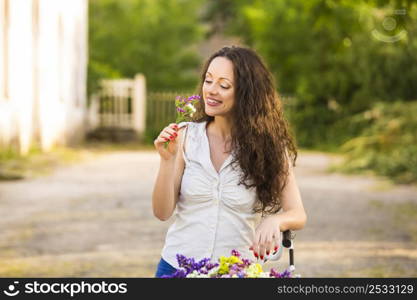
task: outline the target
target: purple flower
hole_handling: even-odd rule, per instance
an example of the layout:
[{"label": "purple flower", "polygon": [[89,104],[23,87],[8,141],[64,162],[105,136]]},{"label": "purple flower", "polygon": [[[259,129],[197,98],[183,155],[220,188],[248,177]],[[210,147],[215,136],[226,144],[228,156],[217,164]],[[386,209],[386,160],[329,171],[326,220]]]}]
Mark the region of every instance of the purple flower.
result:
[{"label": "purple flower", "polygon": [[281,272],[281,278],[290,278],[291,276],[291,272],[289,270],[285,270],[282,274]]},{"label": "purple flower", "polygon": [[199,100],[202,98],[198,95],[193,95],[189,97],[184,101],[188,103],[193,101],[195,100]]},{"label": "purple flower", "polygon": [[179,254],[177,254],[177,261],[180,268],[176,272],[171,275],[166,275],[162,278],[183,278],[185,277],[189,274],[195,271],[196,271],[202,274],[208,274],[208,271],[217,266],[219,265],[217,264],[213,264],[211,263],[209,258],[204,258],[198,262],[197,261],[196,263],[194,258],[188,258],[183,255]]},{"label": "purple flower", "polygon": [[248,259],[243,258],[241,259],[242,261],[244,266],[249,266],[251,263],[252,262]]},{"label": "purple flower", "polygon": [[237,250],[233,249],[231,252],[232,255],[238,257],[242,256],[241,255]]},{"label": "purple flower", "polygon": [[245,272],[243,271],[239,272],[237,273],[239,274],[237,274],[239,278],[245,278]]},{"label": "purple flower", "polygon": [[210,261],[210,259],[209,258],[205,258],[201,260],[199,260],[201,261],[196,264],[195,265],[196,270],[198,270],[202,269],[202,268],[207,266],[207,265]]},{"label": "purple flower", "polygon": [[207,270],[210,270],[214,268],[219,266],[219,265],[218,263],[214,263],[214,264],[210,262],[205,266]]},{"label": "purple flower", "polygon": [[280,273],[276,271],[272,268],[271,267],[270,273],[270,277],[281,278],[291,278],[291,272],[287,270],[283,271],[285,272]]},{"label": "purple flower", "polygon": [[187,274],[184,270],[179,269],[177,270],[172,274],[170,275],[164,275],[160,277],[162,278],[185,278]]}]

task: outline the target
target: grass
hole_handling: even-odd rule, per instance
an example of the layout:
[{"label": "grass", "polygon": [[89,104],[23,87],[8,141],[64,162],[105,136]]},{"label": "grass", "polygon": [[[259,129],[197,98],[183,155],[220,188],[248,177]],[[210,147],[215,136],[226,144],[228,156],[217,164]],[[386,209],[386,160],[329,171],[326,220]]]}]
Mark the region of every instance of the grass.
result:
[{"label": "grass", "polygon": [[155,151],[154,145],[146,145],[135,142],[124,143],[96,142],[87,142],[74,147],[55,147],[50,151],[46,152],[42,152],[39,147],[32,147],[27,155],[21,155],[14,151],[9,149],[0,151],[0,181],[5,181],[18,180],[28,178],[34,178],[47,175],[57,168],[63,166],[69,165],[93,158],[106,153],[117,151]]},{"label": "grass", "polygon": [[413,242],[417,242],[417,228],[416,224],[417,216],[417,203],[411,202],[412,201],[393,205],[392,204],[392,208],[395,226],[400,230],[404,232],[407,237]]},{"label": "grass", "polygon": [[399,185],[404,185],[417,187],[417,182],[401,183],[394,179],[387,176],[381,175],[373,170],[369,169],[358,169],[350,168],[349,163],[345,161],[344,155],[340,153],[332,153],[334,158],[332,162],[326,170],[327,172],[332,173],[338,173],[350,176],[355,176],[355,175],[371,177],[377,180],[375,184],[369,188],[369,191],[382,192],[391,190]]},{"label": "grass", "polygon": [[70,277],[74,276],[75,277],[82,276],[83,273],[88,273],[94,266],[93,262],[63,261],[56,260],[46,261],[40,260],[36,257],[32,258],[20,258],[7,260],[0,263],[0,275],[3,277]]},{"label": "grass", "polygon": [[371,267],[355,270],[350,270],[344,273],[339,277],[361,277],[376,278],[411,277],[416,277],[416,271],[410,268],[404,268],[404,266],[400,264],[387,263],[386,265],[378,264]]},{"label": "grass", "polygon": [[317,149],[301,148],[297,148],[298,152],[302,154],[324,154],[328,155],[332,157],[337,156],[341,156],[339,155],[341,154],[336,151],[330,150],[326,151]]},{"label": "grass", "polygon": [[377,200],[371,200],[369,203],[370,207],[377,210],[385,212],[389,218],[386,224],[388,226],[392,226],[394,230],[398,232],[406,240],[410,242],[417,242],[417,228],[416,224],[417,216],[417,203],[410,201],[402,203],[387,203]]},{"label": "grass", "polygon": [[83,253],[69,254],[54,256],[39,256],[15,258],[0,261],[0,277],[97,277],[101,278],[116,277],[153,277],[157,263],[156,259],[146,261],[136,254],[131,254],[127,257],[120,257],[120,254],[111,253]]},{"label": "grass", "polygon": [[389,191],[396,187],[395,183],[391,180],[387,178],[379,178],[378,182],[376,183],[367,190],[371,191],[380,192],[384,192]]},{"label": "grass", "polygon": [[59,166],[68,165],[79,162],[88,157],[89,153],[75,149],[64,147],[56,147],[48,152],[43,152],[36,148],[32,148],[27,155],[21,155],[15,152],[7,151],[9,152],[1,152],[0,157],[0,180],[6,181],[7,180],[15,180],[27,178],[33,178],[46,175],[50,173]]}]

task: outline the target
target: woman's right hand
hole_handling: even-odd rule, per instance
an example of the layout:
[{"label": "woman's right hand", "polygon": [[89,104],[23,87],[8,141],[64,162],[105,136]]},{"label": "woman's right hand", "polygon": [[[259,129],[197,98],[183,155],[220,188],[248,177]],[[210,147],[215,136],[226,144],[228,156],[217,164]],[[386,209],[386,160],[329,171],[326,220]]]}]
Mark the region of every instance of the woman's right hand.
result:
[{"label": "woman's right hand", "polygon": [[[162,159],[166,160],[170,160],[174,159],[178,150],[178,143],[176,139],[178,136],[178,125],[174,123],[171,123],[161,131],[159,135],[154,141],[154,145]],[[168,145],[165,149],[165,144],[168,140],[169,141]]]}]

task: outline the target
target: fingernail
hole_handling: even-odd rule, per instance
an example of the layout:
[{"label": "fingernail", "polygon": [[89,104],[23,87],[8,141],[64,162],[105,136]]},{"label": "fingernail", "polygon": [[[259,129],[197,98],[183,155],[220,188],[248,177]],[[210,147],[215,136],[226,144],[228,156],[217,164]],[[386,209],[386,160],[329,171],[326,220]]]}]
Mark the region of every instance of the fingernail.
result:
[{"label": "fingernail", "polygon": [[168,141],[169,139],[164,137],[165,141]]},{"label": "fingernail", "polygon": [[257,259],[259,257],[258,253],[255,252],[254,254]]},{"label": "fingernail", "polygon": [[269,255],[270,253],[270,251],[266,251],[266,254]]},{"label": "fingernail", "polygon": [[278,248],[277,245],[274,249],[274,251],[277,251]]},{"label": "fingernail", "polygon": [[262,254],[260,257],[263,261],[264,257]]},{"label": "fingernail", "polygon": [[174,132],[174,135],[177,136],[177,134],[178,133]]}]

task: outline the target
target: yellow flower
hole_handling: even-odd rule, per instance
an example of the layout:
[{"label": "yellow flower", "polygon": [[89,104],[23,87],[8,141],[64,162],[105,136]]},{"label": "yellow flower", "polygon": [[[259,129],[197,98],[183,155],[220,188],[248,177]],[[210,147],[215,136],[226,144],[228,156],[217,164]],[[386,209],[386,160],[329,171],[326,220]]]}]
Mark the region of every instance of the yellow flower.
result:
[{"label": "yellow flower", "polygon": [[232,265],[237,264],[241,264],[243,263],[241,259],[235,256],[225,257],[226,256],[221,256],[219,259],[220,264],[218,273],[221,274],[225,274],[229,273],[229,267]]},{"label": "yellow flower", "polygon": [[230,256],[229,259],[229,263],[232,264],[241,264],[244,262],[241,259],[235,256]]},{"label": "yellow flower", "polygon": [[248,267],[247,271],[248,277],[254,278],[255,277],[259,277],[259,275],[263,272],[262,267],[260,264],[256,263],[257,264],[252,264]]}]

